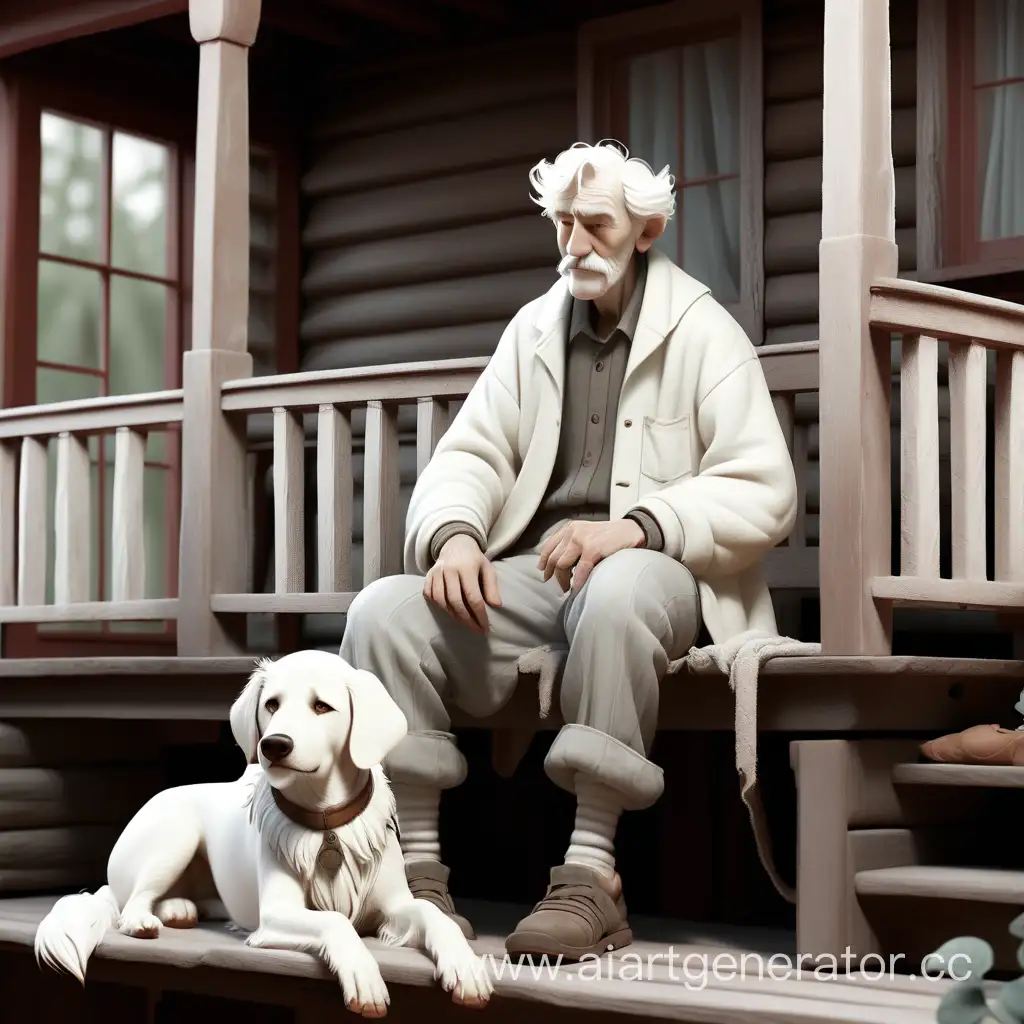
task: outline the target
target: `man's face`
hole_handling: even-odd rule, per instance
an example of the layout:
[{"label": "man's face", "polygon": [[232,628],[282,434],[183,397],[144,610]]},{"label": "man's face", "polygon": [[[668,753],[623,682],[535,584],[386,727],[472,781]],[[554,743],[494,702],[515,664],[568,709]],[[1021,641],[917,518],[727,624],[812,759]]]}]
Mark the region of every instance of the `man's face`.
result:
[{"label": "man's face", "polygon": [[598,299],[618,282],[627,269],[645,225],[631,218],[626,208],[618,175],[612,168],[585,168],[581,185],[575,194],[570,194],[557,209],[556,218],[558,246],[563,257],[558,272],[568,276],[570,293],[581,301]]}]

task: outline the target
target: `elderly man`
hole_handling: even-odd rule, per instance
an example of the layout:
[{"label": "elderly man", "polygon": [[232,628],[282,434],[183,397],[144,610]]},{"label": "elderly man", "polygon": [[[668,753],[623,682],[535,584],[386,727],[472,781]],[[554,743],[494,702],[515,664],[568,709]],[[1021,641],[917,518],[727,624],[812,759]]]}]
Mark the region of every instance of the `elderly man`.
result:
[{"label": "elderly man", "polygon": [[787,536],[796,514],[796,476],[756,353],[745,333],[705,287],[652,247],[674,211],[673,179],[611,145],[576,145],[530,171],[537,202],[556,225],[560,280],[518,312],[414,489],[407,519],[406,567],[409,574],[378,579],[352,602],[341,655],[378,675],[408,717],[410,732],[385,764],[393,783],[409,882],[416,894],[435,901],[473,937],[472,927],[453,907],[438,839],[439,794],[463,781],[467,766],[449,730],[452,704],[477,717],[497,712],[513,694],[521,655],[547,643],[568,647],[559,696],[565,723],[544,762],[548,777],[577,798],[576,822],[563,864],[553,868],[547,893],[507,940],[507,951],[578,958],[623,946],[632,938],[613,852],[620,813],[653,805],[663,791],[663,772],[648,757],[657,724],[660,683],[671,661],[687,654],[703,625],[716,643],[749,629],[776,631],[771,600],[759,567],[763,555]]}]

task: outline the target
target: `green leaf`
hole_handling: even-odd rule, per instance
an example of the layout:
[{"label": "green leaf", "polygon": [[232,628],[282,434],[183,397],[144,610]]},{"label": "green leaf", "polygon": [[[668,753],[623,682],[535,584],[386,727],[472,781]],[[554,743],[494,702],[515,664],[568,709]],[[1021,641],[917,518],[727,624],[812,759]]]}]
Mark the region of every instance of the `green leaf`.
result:
[{"label": "green leaf", "polygon": [[1017,710],[1020,714],[1024,715],[1024,690],[1022,690],[1019,701],[1015,706],[1015,710]]},{"label": "green leaf", "polygon": [[1013,919],[1009,926],[1009,933],[1016,938],[1024,940],[1024,912]]},{"label": "green leaf", "polygon": [[985,999],[984,992],[980,984],[966,983],[955,985],[946,992],[940,1002],[936,1015],[937,1024],[981,1024],[989,1014],[989,1009]]},{"label": "green leaf", "polygon": [[1024,943],[1023,943],[1018,947],[1016,956],[1018,964],[1024,969]]},{"label": "green leaf", "polygon": [[1024,978],[1019,978],[1014,981],[1004,984],[1000,990],[998,1000],[1000,1006],[1007,1011],[1011,1019],[1017,1022],[1024,1022]]},{"label": "green leaf", "polygon": [[967,936],[961,936],[950,940],[925,959],[925,969],[933,976],[941,971],[947,974],[955,982],[981,981],[994,964],[994,953],[990,944],[979,938]]}]

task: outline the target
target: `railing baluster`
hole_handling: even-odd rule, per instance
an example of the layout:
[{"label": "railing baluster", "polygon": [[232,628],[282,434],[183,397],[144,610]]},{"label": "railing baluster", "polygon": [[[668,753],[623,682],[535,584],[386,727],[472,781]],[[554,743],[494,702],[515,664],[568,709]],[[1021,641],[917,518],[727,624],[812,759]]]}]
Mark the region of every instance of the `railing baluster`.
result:
[{"label": "railing baluster", "polygon": [[329,404],[319,406],[317,454],[317,557],[318,591],[322,593],[350,592],[352,588],[352,538],[354,491],[351,420],[347,412]]},{"label": "railing baluster", "polygon": [[145,599],[146,579],[146,564],[144,494],[146,435],[131,428],[123,427],[116,430],[111,531],[112,567],[111,600],[116,601],[133,601]]},{"label": "railing baluster", "polygon": [[808,425],[794,423],[792,457],[797,486],[797,513],[789,541],[791,547],[806,547],[807,517],[807,497],[810,468],[810,463],[808,450],[809,430]]},{"label": "railing baluster", "polygon": [[421,397],[417,404],[416,450],[417,454],[417,477],[421,474],[429,461],[439,441],[449,426],[449,417],[448,404],[439,399],[430,397]]},{"label": "railing baluster", "polygon": [[90,560],[93,541],[91,530],[90,460],[86,440],[70,432],[63,432],[58,436],[55,512],[54,602],[57,606],[88,601],[90,596]]},{"label": "railing baluster", "polygon": [[383,576],[395,574],[401,571],[402,557],[399,517],[399,443],[396,410],[380,401],[370,401],[367,406],[364,458],[364,586]]},{"label": "railing baluster", "polygon": [[952,574],[954,578],[983,580],[987,578],[986,551],[986,349],[976,341],[965,344],[950,343],[949,367],[951,466]]},{"label": "railing baluster", "polygon": [[1024,349],[1011,350],[1002,350],[997,353],[994,419],[995,423],[995,516],[995,576],[997,580],[1024,581]]},{"label": "railing baluster", "polygon": [[273,471],[275,524],[275,593],[301,593],[305,587],[304,556],[304,433],[301,418],[289,409],[274,408],[273,458]]},{"label": "railing baluster", "polygon": [[939,577],[940,569],[938,358],[938,344],[935,338],[908,334],[903,337],[900,386],[901,418],[900,434],[901,446],[901,575],[920,577]]},{"label": "railing baluster", "polygon": [[0,606],[14,605],[16,597],[16,566],[17,562],[16,547],[16,497],[17,493],[16,456],[14,450],[8,445],[0,443]]}]

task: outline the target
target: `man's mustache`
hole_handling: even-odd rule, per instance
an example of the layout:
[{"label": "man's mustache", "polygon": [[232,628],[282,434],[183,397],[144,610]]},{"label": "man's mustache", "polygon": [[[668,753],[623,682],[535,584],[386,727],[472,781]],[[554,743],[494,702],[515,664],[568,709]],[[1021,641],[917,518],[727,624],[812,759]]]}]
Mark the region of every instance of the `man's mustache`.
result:
[{"label": "man's mustache", "polygon": [[573,270],[590,271],[607,275],[609,268],[607,261],[593,253],[581,258],[566,254],[558,264],[558,273],[563,276]]}]

